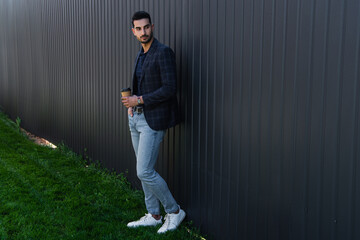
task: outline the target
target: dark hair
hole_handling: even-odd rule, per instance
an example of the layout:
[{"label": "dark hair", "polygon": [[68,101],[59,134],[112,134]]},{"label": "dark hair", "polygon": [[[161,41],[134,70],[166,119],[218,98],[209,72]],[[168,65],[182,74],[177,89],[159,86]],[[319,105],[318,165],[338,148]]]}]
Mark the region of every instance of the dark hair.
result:
[{"label": "dark hair", "polygon": [[132,25],[134,28],[134,20],[138,20],[147,18],[148,20],[149,18],[149,22],[151,25],[151,18],[149,14],[150,13],[148,13],[144,11],[137,11],[139,12],[135,12],[132,17]]}]

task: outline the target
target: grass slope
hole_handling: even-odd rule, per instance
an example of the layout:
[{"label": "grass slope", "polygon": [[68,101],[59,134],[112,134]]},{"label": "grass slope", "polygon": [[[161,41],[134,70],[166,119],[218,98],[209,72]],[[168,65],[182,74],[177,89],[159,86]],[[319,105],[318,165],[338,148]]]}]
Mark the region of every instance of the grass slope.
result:
[{"label": "grass slope", "polygon": [[4,114],[0,112],[0,239],[97,239],[199,239],[198,233],[186,222],[182,223],[178,230],[161,235],[156,234],[158,227],[130,229],[125,226],[127,222],[141,217],[146,211],[143,201],[144,197],[141,191],[133,190],[123,175],[111,173],[93,164],[86,167],[84,160],[64,146],[54,149],[37,145],[29,140],[19,130],[16,124],[9,120]]}]

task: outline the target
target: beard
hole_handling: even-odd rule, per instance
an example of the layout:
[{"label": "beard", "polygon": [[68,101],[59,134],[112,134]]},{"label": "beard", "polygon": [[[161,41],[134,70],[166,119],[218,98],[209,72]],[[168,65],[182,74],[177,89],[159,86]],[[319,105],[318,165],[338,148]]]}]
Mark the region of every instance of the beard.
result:
[{"label": "beard", "polygon": [[[142,43],[145,44],[150,42],[152,40],[153,36],[153,32],[151,32],[150,35],[144,35],[137,39]],[[147,37],[147,38],[143,40],[142,37]]]}]

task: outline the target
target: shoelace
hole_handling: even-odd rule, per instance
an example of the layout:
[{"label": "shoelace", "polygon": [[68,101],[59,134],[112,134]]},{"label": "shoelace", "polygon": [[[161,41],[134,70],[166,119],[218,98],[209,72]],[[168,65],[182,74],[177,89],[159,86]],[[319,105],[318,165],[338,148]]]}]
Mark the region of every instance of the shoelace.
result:
[{"label": "shoelace", "polygon": [[169,227],[171,220],[170,221],[171,218],[167,213],[164,218],[165,222],[163,226],[165,226],[167,229]]},{"label": "shoelace", "polygon": [[149,214],[147,214],[139,219],[141,220],[139,221],[145,222],[145,221],[149,216]]}]

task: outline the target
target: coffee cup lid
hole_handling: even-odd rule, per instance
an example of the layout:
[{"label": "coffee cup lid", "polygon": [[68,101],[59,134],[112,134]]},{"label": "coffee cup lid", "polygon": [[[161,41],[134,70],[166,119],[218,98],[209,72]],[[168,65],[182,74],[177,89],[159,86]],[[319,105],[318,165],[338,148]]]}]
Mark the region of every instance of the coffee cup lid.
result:
[{"label": "coffee cup lid", "polygon": [[131,91],[131,88],[124,88],[120,91],[122,92],[126,92]]}]

